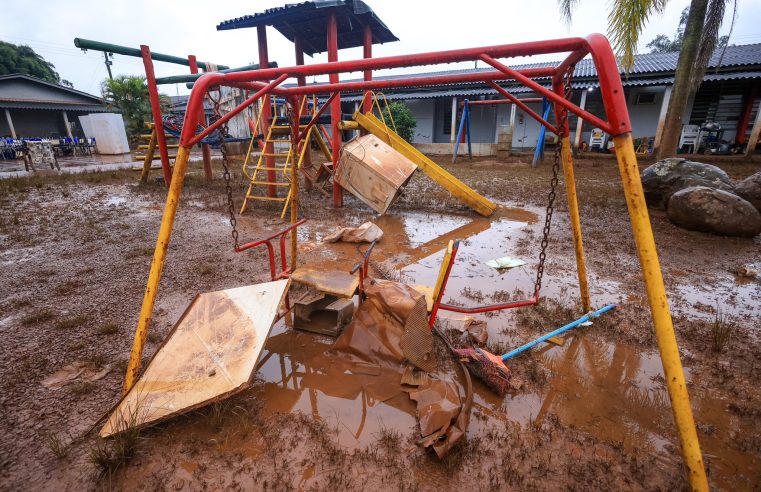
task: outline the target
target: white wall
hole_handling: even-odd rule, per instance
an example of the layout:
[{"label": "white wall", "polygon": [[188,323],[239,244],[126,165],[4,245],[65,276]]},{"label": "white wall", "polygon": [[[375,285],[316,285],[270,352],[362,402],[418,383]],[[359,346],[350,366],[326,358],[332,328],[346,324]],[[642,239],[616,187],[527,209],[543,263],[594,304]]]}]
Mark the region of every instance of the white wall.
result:
[{"label": "white wall", "polygon": [[413,139],[413,143],[432,143],[434,130],[435,106],[435,99],[404,100],[404,102],[410,109],[417,122],[415,133]]},{"label": "white wall", "polygon": [[[633,138],[644,137],[654,137],[656,132],[660,112],[665,90],[665,86],[651,87],[634,88],[630,89],[627,102],[632,128],[632,134]],[[653,104],[637,104],[637,99],[639,94],[650,94],[655,93],[655,100]]]}]

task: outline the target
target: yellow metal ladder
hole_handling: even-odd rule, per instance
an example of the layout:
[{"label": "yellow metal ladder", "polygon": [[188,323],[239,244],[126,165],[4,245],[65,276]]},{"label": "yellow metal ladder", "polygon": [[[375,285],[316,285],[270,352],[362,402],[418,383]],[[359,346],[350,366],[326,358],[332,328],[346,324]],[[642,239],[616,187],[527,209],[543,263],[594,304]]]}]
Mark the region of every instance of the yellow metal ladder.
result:
[{"label": "yellow metal ladder", "polygon": [[[291,172],[293,164],[294,152],[290,143],[290,126],[275,124],[276,119],[272,119],[274,123],[270,126],[264,141],[264,147],[258,158],[256,166],[251,174],[245,173],[249,178],[249,184],[240,212],[244,213],[250,200],[284,202],[281,218],[285,215],[290,200],[291,190]],[[273,186],[277,189],[285,187],[289,188],[287,196],[267,196],[267,190]],[[244,166],[244,171],[249,159],[250,153],[250,148]],[[268,177],[274,170],[274,180],[270,181]],[[288,146],[286,152],[280,151],[284,144]],[[268,165],[268,157],[274,158],[271,161],[272,165]],[[259,174],[264,172],[264,178]],[[283,136],[287,138],[277,138]]]}]

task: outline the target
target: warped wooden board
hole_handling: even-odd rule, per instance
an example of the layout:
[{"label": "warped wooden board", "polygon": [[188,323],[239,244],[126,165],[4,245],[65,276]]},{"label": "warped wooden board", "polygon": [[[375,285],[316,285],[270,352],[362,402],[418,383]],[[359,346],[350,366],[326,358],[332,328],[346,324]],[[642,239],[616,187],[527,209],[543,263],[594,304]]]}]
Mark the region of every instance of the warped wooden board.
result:
[{"label": "warped wooden board", "polygon": [[290,280],[281,280],[272,282],[200,294],[191,303],[155,354],[134,387],[118,403],[100,432],[102,438],[130,428],[156,422],[199,407],[241,391],[250,385],[254,376],[256,364],[288,288]]},{"label": "warped wooden board", "polygon": [[298,283],[314,288],[321,292],[341,297],[349,298],[353,296],[358,288],[359,284],[359,279],[358,275],[353,275],[347,272],[338,270],[324,270],[308,267],[298,267],[291,275],[291,280]]},{"label": "warped wooden board", "polygon": [[381,121],[371,113],[356,112],[353,117],[359,126],[376,136],[414,163],[430,178],[449,192],[459,200],[483,216],[491,216],[498,206],[475,191],[427,157],[391,130]]}]

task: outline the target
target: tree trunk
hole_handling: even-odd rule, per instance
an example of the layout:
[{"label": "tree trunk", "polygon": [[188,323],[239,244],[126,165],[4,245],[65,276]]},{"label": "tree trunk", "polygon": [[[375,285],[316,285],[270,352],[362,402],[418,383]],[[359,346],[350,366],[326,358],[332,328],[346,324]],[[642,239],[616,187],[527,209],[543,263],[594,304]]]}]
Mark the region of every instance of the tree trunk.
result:
[{"label": "tree trunk", "polygon": [[679,56],[674,85],[665,120],[663,135],[658,149],[656,149],[658,159],[675,156],[682,129],[682,119],[688,103],[691,91],[692,73],[698,53],[704,25],[708,0],[692,0],[685,29],[682,47]]}]

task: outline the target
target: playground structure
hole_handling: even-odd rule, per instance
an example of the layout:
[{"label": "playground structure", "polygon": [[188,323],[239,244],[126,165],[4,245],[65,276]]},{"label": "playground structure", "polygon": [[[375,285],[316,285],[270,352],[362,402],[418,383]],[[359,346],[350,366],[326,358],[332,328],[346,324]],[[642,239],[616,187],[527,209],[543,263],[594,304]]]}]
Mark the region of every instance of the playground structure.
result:
[{"label": "playground structure", "polygon": [[[459,150],[459,145],[467,141],[469,158],[472,158],[470,111],[470,106],[475,105],[487,105],[508,104],[512,105],[511,109],[510,126],[512,133],[515,123],[515,109],[519,108],[531,116],[536,119],[538,115],[526,105],[532,103],[542,102],[543,106],[541,118],[545,120],[549,120],[551,106],[546,98],[523,98],[519,99],[511,95],[507,99],[473,100],[466,99],[460,104],[463,109],[454,143],[452,163],[455,163]],[[535,153],[532,164],[535,168],[543,156],[543,151],[545,142],[544,139],[547,128],[541,125]]]},{"label": "playground structure", "polygon": [[[151,168],[157,148],[161,163],[161,167],[165,183],[168,188],[171,178],[171,164],[170,159],[175,159],[177,155],[170,155],[169,151],[176,149],[179,145],[167,143],[168,134],[164,132],[164,117],[161,110],[158,86],[163,84],[186,83],[192,82],[202,75],[198,70],[229,72],[233,71],[254,70],[259,68],[258,64],[235,68],[230,68],[224,65],[216,65],[210,62],[198,61],[195,55],[189,55],[185,58],[150,51],[150,46],[141,45],[139,49],[80,38],[74,38],[74,45],[84,51],[89,50],[101,51],[105,53],[136,57],[141,58],[143,61],[153,121],[147,126],[151,133],[144,136],[149,142],[139,146],[138,150],[145,151],[142,157],[144,164],[141,176],[141,181],[145,181]],[[172,76],[156,79],[153,62],[155,61],[170,63],[189,67],[190,74],[186,76]],[[210,144],[201,141],[204,174],[207,181],[212,180]],[[200,124],[206,123],[202,107],[201,111]],[[209,99],[215,101],[210,94]]]},{"label": "playground structure", "polygon": [[[269,68],[267,62],[265,25],[257,25],[261,69],[222,73],[206,73],[196,80],[189,98],[172,175],[166,178],[169,189],[125,380],[125,392],[131,389],[137,376],[187,167],[190,149],[213,131],[223,128],[227,121],[261,100],[263,126],[270,123],[270,97],[285,99],[291,147],[296,153],[326,108],[330,107],[331,129],[330,143],[333,171],[337,169],[341,146],[339,127],[341,123],[340,96],[341,91],[369,91],[462,82],[480,82],[489,86],[559,137],[560,145],[556,153],[551,204],[560,164],[564,175],[582,305],[586,312],[591,309],[567,118],[569,112],[612,136],[649,302],[688,479],[695,490],[707,490],[707,482],[651,227],[640,180],[623,89],[614,54],[606,38],[598,33],[582,38],[571,38],[377,58],[370,58],[373,35],[371,23],[364,26],[364,59],[337,62],[338,36],[336,12],[327,8],[328,63],[303,65],[303,41],[295,37],[297,64],[291,67]],[[363,130],[374,134],[413,161],[426,173],[481,214],[488,215],[488,208],[479,211],[479,195],[460,183],[404,141],[374,115],[371,98],[367,97],[346,128],[356,125]],[[569,91],[575,64],[590,54],[599,77],[606,115],[605,121],[571,103]],[[372,80],[372,71],[377,70],[483,60],[495,70],[473,73]],[[203,124],[203,103],[208,93],[222,87],[236,87],[253,93],[244,102],[199,131],[198,126]],[[298,174],[300,170],[298,164],[290,166],[291,227],[283,232],[291,232],[291,262],[288,268],[285,258],[285,234],[279,234],[283,269],[277,278],[288,278],[297,269],[296,228],[300,223],[298,215]],[[554,107],[555,123],[529,109],[525,104],[496,83],[503,80],[513,80],[541,95]],[[498,59],[544,54],[570,53],[558,66],[515,70]],[[539,294],[537,287],[533,298],[523,302],[473,308],[460,308],[460,312],[484,312],[535,304]],[[315,96],[328,97],[321,110],[312,109],[309,121],[302,130],[302,115],[309,112],[304,101]],[[552,211],[548,206],[537,286],[541,285],[541,275]],[[364,81],[339,82],[339,73],[364,71]],[[447,250],[448,258],[441,267],[446,279],[452,267],[456,251],[455,245]],[[329,75],[329,82],[305,85],[306,76]],[[341,187],[333,180],[333,205],[342,206]],[[235,217],[231,216],[236,251],[244,251],[254,243],[240,246],[234,225]],[[442,308],[443,284],[437,293],[437,305]],[[282,83],[296,77],[299,85],[286,87]],[[551,79],[551,89],[539,82]],[[271,253],[270,260],[274,279],[274,258]]]}]

